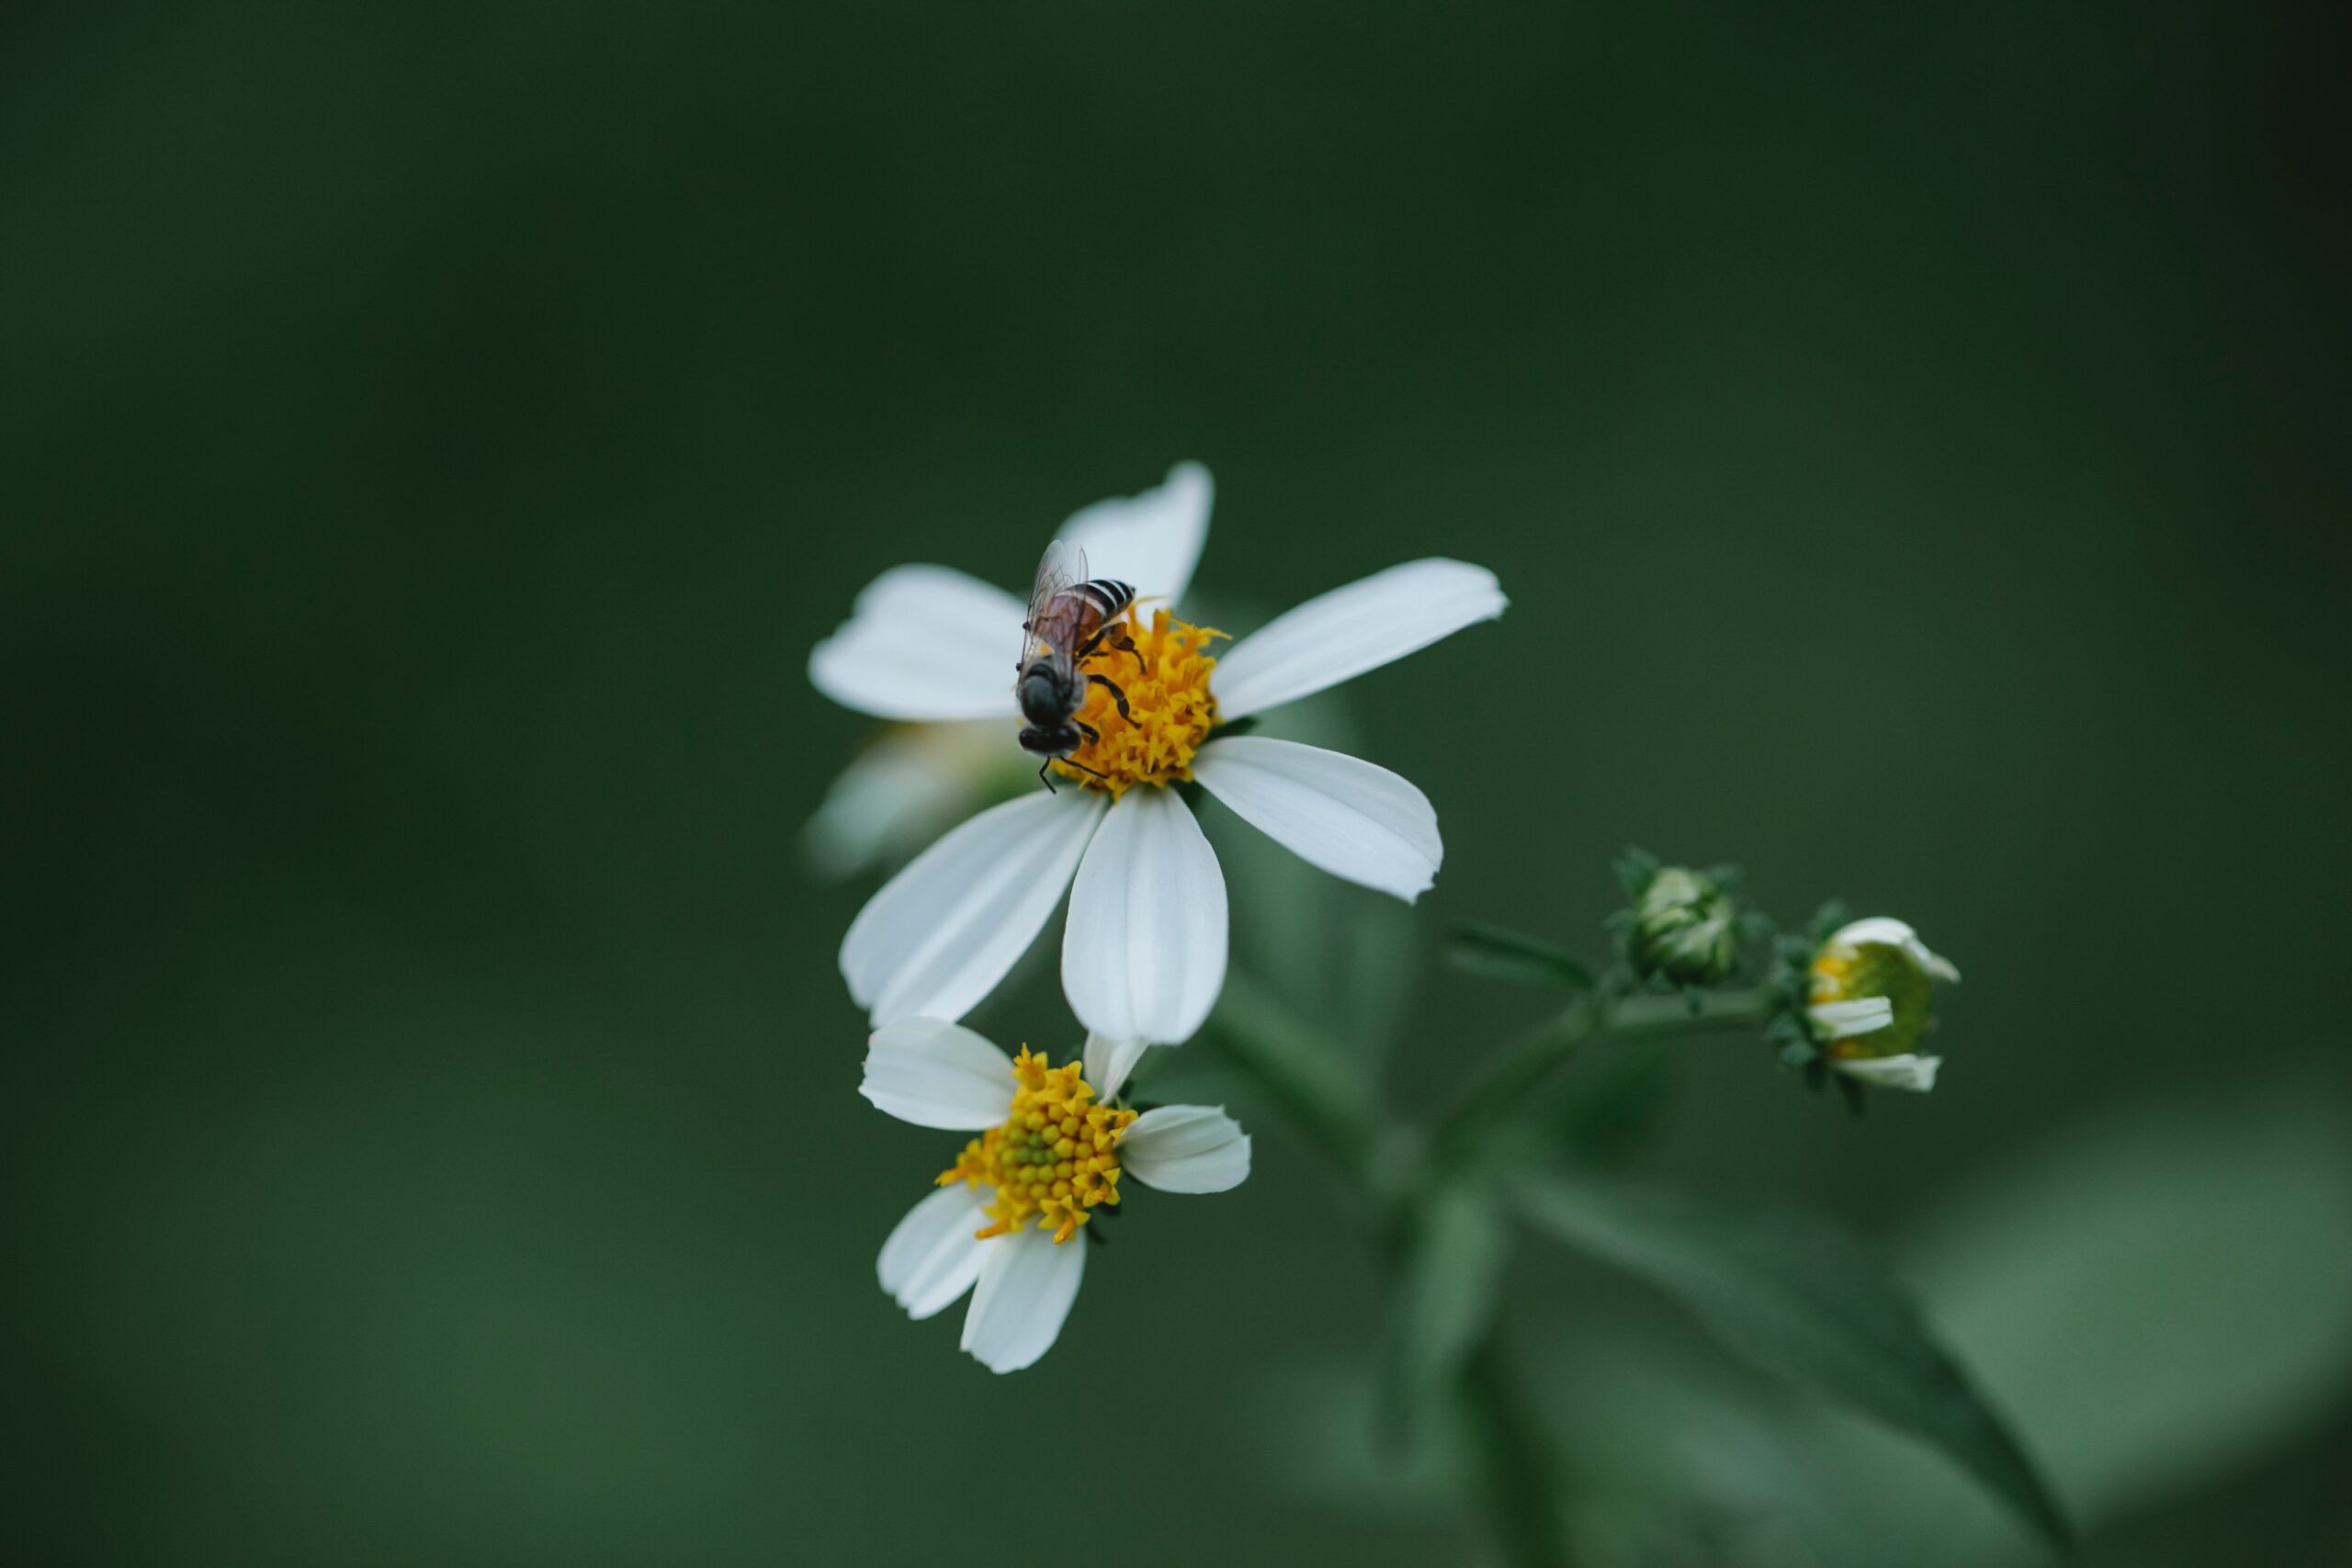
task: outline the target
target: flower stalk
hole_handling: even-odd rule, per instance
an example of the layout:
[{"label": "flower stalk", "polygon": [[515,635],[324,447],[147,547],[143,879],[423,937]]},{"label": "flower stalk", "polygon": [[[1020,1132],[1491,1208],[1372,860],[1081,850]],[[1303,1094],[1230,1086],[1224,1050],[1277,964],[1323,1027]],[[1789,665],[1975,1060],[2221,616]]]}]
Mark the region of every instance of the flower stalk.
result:
[{"label": "flower stalk", "polygon": [[1225,1055],[1242,1070],[1357,1190],[1370,1193],[1377,1189],[1373,1165],[1382,1141],[1380,1119],[1367,1086],[1337,1047],[1303,1024],[1251,976],[1232,969],[1213,1015],[1213,1040]]},{"label": "flower stalk", "polygon": [[[1780,1005],[1773,987],[1688,995],[1619,995],[1591,987],[1499,1050],[1426,1138],[1390,1119],[1362,1076],[1336,1046],[1302,1023],[1253,977],[1232,970],[1211,1021],[1211,1036],[1223,1052],[1325,1157],[1367,1216],[1374,1249],[1393,1253],[1398,1218],[1490,1142],[1584,1044],[1604,1034],[1656,1035],[1757,1027]],[[1461,1371],[1461,1403],[1475,1439],[1482,1491],[1496,1539],[1515,1568],[1564,1568],[1569,1560],[1552,1446],[1524,1403],[1498,1321],[1485,1334]],[[1391,1150],[1425,1148],[1426,1157],[1385,1159]]]},{"label": "flower stalk", "polygon": [[1604,1035],[1651,1035],[1756,1028],[1770,1019],[1780,999],[1770,986],[1735,991],[1695,993],[1688,997],[1639,994],[1615,997],[1596,989],[1580,994],[1566,1007],[1498,1051],[1441,1120],[1432,1136],[1432,1152],[1440,1168],[1452,1168],[1480,1145],[1487,1134],[1590,1041]]},{"label": "flower stalk", "polygon": [[1487,1335],[1464,1371],[1464,1405],[1480,1457],[1480,1472],[1497,1540],[1514,1568],[1566,1568],[1571,1561],[1564,1527],[1564,1513],[1555,1480],[1559,1468],[1550,1441],[1527,1406],[1498,1325]]}]

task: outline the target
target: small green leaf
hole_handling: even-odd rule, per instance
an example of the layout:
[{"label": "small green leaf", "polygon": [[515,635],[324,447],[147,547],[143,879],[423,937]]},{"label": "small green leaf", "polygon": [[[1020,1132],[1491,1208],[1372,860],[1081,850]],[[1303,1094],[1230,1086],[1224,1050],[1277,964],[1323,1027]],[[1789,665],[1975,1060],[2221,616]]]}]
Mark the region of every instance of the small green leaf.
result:
[{"label": "small green leaf", "polygon": [[1496,926],[1468,922],[1454,929],[1448,946],[1448,958],[1454,967],[1480,976],[1559,991],[1576,992],[1591,988],[1595,980],[1590,971],[1567,952],[1540,939]]},{"label": "small green leaf", "polygon": [[1453,1385],[1493,1321],[1510,1250],[1511,1230],[1494,1194],[1469,1183],[1456,1183],[1441,1189],[1417,1209],[1405,1241],[1392,1298],[1391,1338],[1385,1405],[1391,1418],[1425,1412],[1431,1399]]},{"label": "small green leaf", "polygon": [[1798,1214],[1744,1216],[1656,1190],[1536,1176],[1521,1182],[1521,1207],[1532,1224],[1551,1236],[1634,1274],[1677,1299],[1724,1346],[1770,1371],[1811,1386],[1939,1447],[2063,1550],[2071,1543],[2071,1529],[2033,1462],[1928,1330],[1913,1305],[1860,1243],[1824,1219]]},{"label": "small green leaf", "polygon": [[1639,898],[1662,864],[1657,857],[1638,846],[1627,845],[1611,864],[1627,898]]}]

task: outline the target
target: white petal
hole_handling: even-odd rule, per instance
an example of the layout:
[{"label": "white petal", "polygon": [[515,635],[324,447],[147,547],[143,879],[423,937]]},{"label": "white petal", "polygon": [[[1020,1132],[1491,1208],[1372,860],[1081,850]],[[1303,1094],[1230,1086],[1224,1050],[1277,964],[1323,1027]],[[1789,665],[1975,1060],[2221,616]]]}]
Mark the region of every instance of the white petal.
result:
[{"label": "white petal", "polygon": [[988,1243],[974,1298],[964,1323],[961,1347],[996,1373],[1011,1372],[1031,1366],[1053,1345],[1078,1293],[1089,1245],[1082,1235],[1057,1246],[1048,1234],[1026,1227]]},{"label": "white petal", "polygon": [[1130,582],[1140,597],[1158,597],[1173,604],[1187,591],[1205,541],[1214,493],[1210,473],[1198,463],[1183,462],[1171,468],[1163,485],[1132,497],[1109,499],[1080,510],[1065,522],[1057,536],[1085,551],[1089,574]]},{"label": "white petal", "polygon": [[1472,624],[1499,617],[1508,603],[1490,570],[1450,559],[1430,558],[1399,565],[1307,601],[1242,639],[1219,660],[1210,678],[1221,718],[1229,721],[1317,692],[1408,655]]},{"label": "white petal", "polygon": [[1831,935],[1826,945],[1887,945],[1901,948],[1931,976],[1953,983],[1960,981],[1959,970],[1947,960],[1930,951],[1907,923],[1889,917],[1871,917],[1849,923]]},{"label": "white petal", "polygon": [[1042,790],[984,811],[947,834],[888,881],[860,911],[843,941],[839,963],[853,996],[878,1027],[916,1015],[957,1019],[993,990],[1051,917],[1104,812],[1100,797],[1072,789],[1050,795]]},{"label": "white petal", "polygon": [[1810,1005],[1806,1010],[1817,1038],[1834,1041],[1869,1033],[1890,1026],[1894,1021],[1892,1001],[1883,997]]},{"label": "white petal", "polygon": [[1182,1105],[1161,1107],[1147,1111],[1131,1125],[1117,1144],[1120,1164],[1146,1185],[1176,1193],[1210,1193],[1231,1190],[1248,1178],[1250,1165],[1250,1139],[1222,1108]]},{"label": "white petal", "polygon": [[1021,761],[1005,723],[983,720],[899,727],[884,731],[835,778],[821,805],[802,829],[803,852],[820,874],[837,879],[910,853],[967,813],[998,775],[1035,771]]},{"label": "white petal", "polygon": [[1196,781],[1246,820],[1310,863],[1332,874],[1411,902],[1430,886],[1443,854],[1434,809],[1421,791],[1395,773],[1340,752],[1264,737],[1244,736],[1214,740],[1198,753],[1193,769]]},{"label": "white petal", "polygon": [[1222,868],[1190,811],[1173,791],[1141,785],[1128,790],[1113,807],[1086,854],[1073,886],[1063,954],[1063,986],[1073,1010],[1091,1032],[1121,1041],[1179,1043],[1198,1032],[1223,987],[1227,959],[1227,900]]},{"label": "white petal", "polygon": [[1117,1095],[1150,1043],[1142,1040],[1115,1041],[1102,1035],[1090,1032],[1084,1049],[1084,1077],[1100,1100],[1108,1100]]},{"label": "white petal", "polygon": [[820,692],[845,706],[885,718],[919,721],[1015,716],[1014,668],[1022,654],[1024,605],[1010,594],[951,568],[914,564],[887,570],[859,595],[850,618],[811,651],[808,676]]},{"label": "white petal", "polygon": [[975,1233],[989,1223],[983,1208],[987,1193],[961,1183],[936,1190],[915,1205],[892,1231],[878,1258],[877,1271],[882,1287],[915,1319],[928,1318],[960,1298],[978,1279],[989,1243],[976,1239]]},{"label": "white petal", "polygon": [[1941,1058],[1907,1053],[1896,1055],[1878,1058],[1832,1060],[1832,1066],[1855,1079],[1878,1087],[1920,1092],[1932,1090]]},{"label": "white petal", "polygon": [[1871,917],[1849,922],[1831,934],[1826,946],[1879,944],[1905,947],[1917,941],[1916,931],[1902,920],[1887,917]]},{"label": "white petal", "polygon": [[919,1017],[894,1022],[871,1035],[860,1093],[882,1111],[915,1125],[947,1130],[978,1131],[1004,1122],[1016,1089],[1012,1061],[996,1045],[969,1029],[936,1018]]}]

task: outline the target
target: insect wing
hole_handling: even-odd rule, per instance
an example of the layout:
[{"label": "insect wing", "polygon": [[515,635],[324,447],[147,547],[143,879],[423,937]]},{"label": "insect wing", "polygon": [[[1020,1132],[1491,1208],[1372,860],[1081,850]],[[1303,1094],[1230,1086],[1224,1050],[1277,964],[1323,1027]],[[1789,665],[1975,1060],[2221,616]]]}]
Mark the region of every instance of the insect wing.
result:
[{"label": "insect wing", "polygon": [[1050,656],[1063,668],[1074,668],[1076,630],[1080,605],[1068,596],[1069,590],[1086,580],[1086,558],[1081,548],[1057,538],[1049,544],[1039,563],[1029,602],[1022,661],[1024,665],[1041,656]]}]

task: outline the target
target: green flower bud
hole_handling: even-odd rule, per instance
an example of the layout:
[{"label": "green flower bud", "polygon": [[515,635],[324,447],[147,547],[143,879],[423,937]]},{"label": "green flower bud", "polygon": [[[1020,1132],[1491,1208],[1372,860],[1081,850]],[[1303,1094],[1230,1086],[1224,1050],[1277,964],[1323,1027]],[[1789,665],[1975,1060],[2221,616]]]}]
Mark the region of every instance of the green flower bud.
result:
[{"label": "green flower bud", "polygon": [[1923,1091],[1932,1088],[1940,1059],[1918,1050],[1932,1023],[1931,997],[1934,981],[1958,982],[1958,969],[1927,948],[1906,923],[1883,917],[1851,922],[1831,934],[1815,952],[1809,965],[1808,1026],[1832,1067],[1863,1082]]},{"label": "green flower bud", "polygon": [[1626,952],[1631,965],[1640,977],[1691,987],[1713,985],[1729,976],[1736,964],[1743,936],[1739,908],[1719,875],[1672,866],[1657,869],[1635,896]]}]

